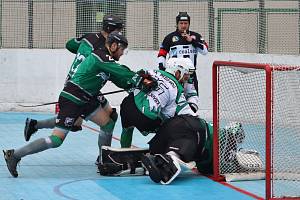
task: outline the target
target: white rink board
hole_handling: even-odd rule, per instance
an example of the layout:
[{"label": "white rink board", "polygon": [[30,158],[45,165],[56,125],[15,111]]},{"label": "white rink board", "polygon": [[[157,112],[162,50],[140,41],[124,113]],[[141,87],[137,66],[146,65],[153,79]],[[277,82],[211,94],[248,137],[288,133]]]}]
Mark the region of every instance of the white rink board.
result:
[{"label": "white rink board", "polygon": [[[46,111],[44,112],[54,111],[54,106],[47,106],[32,108],[22,108],[17,104],[38,104],[56,101],[61,90],[68,70],[75,55],[64,49],[0,49],[1,76],[0,81],[0,111]],[[294,65],[299,65],[300,61],[300,56],[275,55],[224,53],[210,53],[206,56],[198,55],[197,73],[199,82],[199,89],[201,104],[199,105],[200,109],[200,114],[205,118],[211,119],[212,115],[212,82],[211,78],[213,61],[218,60],[242,62],[263,63],[270,63]],[[133,70],[137,70],[142,68],[155,69],[157,65],[157,51],[138,51],[129,49],[128,53],[121,58],[120,63],[127,65]],[[115,106],[119,105],[127,93],[109,94],[108,98],[111,104]],[[118,90],[113,84],[109,83],[103,88],[103,92]]]}]

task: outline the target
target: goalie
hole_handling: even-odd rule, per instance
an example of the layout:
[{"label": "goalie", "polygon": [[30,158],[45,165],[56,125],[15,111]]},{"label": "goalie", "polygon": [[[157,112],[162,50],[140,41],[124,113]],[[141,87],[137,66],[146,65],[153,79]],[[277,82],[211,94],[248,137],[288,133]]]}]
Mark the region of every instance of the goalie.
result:
[{"label": "goalie", "polygon": [[[185,169],[191,169],[196,166],[199,172],[206,174],[212,174],[213,170],[212,154],[213,146],[212,140],[213,138],[213,128],[211,124],[200,118],[188,115],[178,115],[165,121],[159,129],[156,135],[149,141],[149,150],[141,149],[113,149],[106,147],[105,153],[103,153],[103,163],[99,164],[100,175],[118,175],[126,172],[132,174],[137,174],[137,170],[143,167],[147,170],[152,181],[163,184],[169,184]],[[241,123],[233,123],[219,131],[220,136],[222,152],[226,152],[221,157],[225,162],[232,163],[245,167],[252,168],[252,170],[258,170],[262,168],[262,164],[258,154],[253,154],[253,151],[238,151],[239,145],[245,140],[245,134]],[[240,159],[236,162],[237,156],[241,157],[252,157],[252,162],[257,163],[254,165],[247,160]],[[139,170],[139,174],[145,174],[145,171]]]}]

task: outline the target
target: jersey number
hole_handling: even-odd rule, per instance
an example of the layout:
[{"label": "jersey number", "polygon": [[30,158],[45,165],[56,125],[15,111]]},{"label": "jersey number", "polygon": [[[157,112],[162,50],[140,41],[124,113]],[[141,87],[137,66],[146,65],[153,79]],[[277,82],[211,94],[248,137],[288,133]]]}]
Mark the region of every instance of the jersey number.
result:
[{"label": "jersey number", "polygon": [[74,77],[73,76],[77,71],[80,64],[85,60],[85,56],[79,53],[76,55],[76,56],[74,61],[72,65],[69,73],[70,77]]}]

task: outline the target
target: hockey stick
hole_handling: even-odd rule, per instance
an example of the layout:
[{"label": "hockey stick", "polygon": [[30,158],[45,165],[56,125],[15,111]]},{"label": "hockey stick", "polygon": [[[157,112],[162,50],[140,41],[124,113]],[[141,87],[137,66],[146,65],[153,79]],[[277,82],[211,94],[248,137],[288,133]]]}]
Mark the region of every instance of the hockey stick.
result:
[{"label": "hockey stick", "polygon": [[[39,104],[33,105],[26,105],[18,104],[18,106],[23,107],[36,107],[50,105],[58,103],[59,102],[50,102],[48,103]],[[123,90],[118,90],[110,92],[103,93],[100,95],[104,95],[102,96],[107,95],[117,93],[123,92],[127,90],[121,89]]]}]

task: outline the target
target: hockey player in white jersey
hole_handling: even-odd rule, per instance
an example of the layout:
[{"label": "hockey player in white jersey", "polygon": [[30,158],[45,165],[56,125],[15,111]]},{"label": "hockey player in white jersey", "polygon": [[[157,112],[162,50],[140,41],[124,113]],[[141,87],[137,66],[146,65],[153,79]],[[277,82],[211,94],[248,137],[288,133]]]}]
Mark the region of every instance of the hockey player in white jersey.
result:
[{"label": "hockey player in white jersey", "polygon": [[186,114],[195,116],[198,108],[198,96],[192,83],[188,83],[190,76],[195,70],[194,66],[190,59],[186,58],[170,58],[167,63],[166,71],[156,70],[142,71],[144,78],[150,77],[157,82],[157,87],[150,91],[146,92],[137,88],[127,97],[122,101],[120,114],[123,128],[121,139],[121,147],[131,147],[133,128],[136,127],[144,136],[150,132],[156,132],[158,128],[164,120],[174,116]]}]

